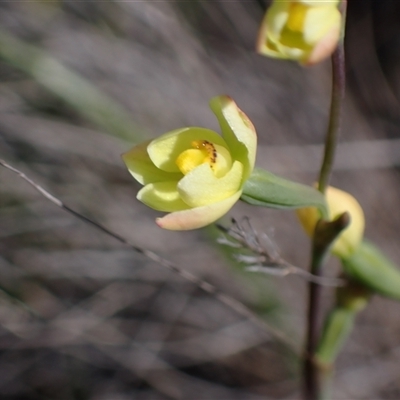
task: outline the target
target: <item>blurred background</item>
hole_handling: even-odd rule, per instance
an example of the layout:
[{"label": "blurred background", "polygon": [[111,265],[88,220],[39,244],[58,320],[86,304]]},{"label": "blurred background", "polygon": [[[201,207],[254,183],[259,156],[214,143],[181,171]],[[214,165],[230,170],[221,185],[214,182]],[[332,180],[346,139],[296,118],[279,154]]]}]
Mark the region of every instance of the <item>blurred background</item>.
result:
[{"label": "blurred background", "polygon": [[[123,166],[119,155],[140,141],[183,126],[201,126],[218,130],[217,122],[208,107],[208,100],[218,94],[229,94],[255,123],[259,137],[258,166],[307,184],[316,180],[329,107],[330,62],[306,69],[295,64],[260,57],[254,50],[258,28],[268,1],[221,1],[36,1],[0,2],[0,158],[14,165],[78,212],[107,226],[137,246],[155,251],[182,269],[194,273],[253,310],[266,324],[264,328],[177,275],[56,207],[10,171],[0,167],[0,398],[9,400],[58,399],[98,400],[157,399],[299,399],[299,358],[303,342],[307,281],[295,276],[280,278],[245,272],[227,248],[218,244],[216,227],[190,232],[164,232],[153,223],[158,213],[147,208],[135,199],[139,187]],[[332,184],[352,193],[364,207],[367,223],[366,234],[399,266],[400,189],[398,167],[400,163],[400,3],[392,0],[349,1],[347,37],[348,85],[343,128]],[[369,307],[358,316],[355,329],[338,360],[333,392],[333,399],[400,399],[400,310],[397,302],[374,296]],[[293,213],[254,208],[238,203],[229,214],[240,221],[247,216],[255,230],[270,234],[285,259],[300,268],[308,268],[310,246]],[[291,347],[276,338],[276,330],[290,337],[295,344]],[[333,289],[326,289],[324,303],[327,310],[333,296]],[[327,273],[334,276],[339,266],[331,259]],[[231,225],[228,216],[222,224]]]}]

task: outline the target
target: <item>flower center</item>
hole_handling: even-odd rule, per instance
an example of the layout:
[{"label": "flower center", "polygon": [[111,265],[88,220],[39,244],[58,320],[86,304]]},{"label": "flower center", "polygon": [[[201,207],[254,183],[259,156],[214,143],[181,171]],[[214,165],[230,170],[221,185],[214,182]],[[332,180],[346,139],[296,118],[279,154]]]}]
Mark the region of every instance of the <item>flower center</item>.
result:
[{"label": "flower center", "polygon": [[181,153],[180,153],[175,162],[181,172],[185,175],[195,168],[202,164],[208,164],[217,177],[223,176],[230,168],[232,164],[232,160],[229,152],[225,147],[214,144],[206,140],[196,140],[191,143],[192,148],[185,150]]},{"label": "flower center", "polygon": [[302,32],[304,26],[304,22],[309,6],[302,4],[297,3],[293,3],[290,5],[290,9],[288,15],[288,19],[286,25],[286,27],[294,32]]}]

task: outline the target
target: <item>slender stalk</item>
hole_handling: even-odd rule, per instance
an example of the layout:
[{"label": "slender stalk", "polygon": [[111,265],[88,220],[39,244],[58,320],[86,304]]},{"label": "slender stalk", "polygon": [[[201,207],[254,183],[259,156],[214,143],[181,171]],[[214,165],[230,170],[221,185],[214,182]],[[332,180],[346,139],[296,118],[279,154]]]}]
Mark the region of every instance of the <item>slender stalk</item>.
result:
[{"label": "slender stalk", "polygon": [[[309,303],[307,315],[307,332],[305,350],[305,356],[303,368],[304,392],[304,396],[305,400],[315,400],[319,399],[321,390],[317,367],[314,362],[313,357],[317,347],[319,335],[319,322],[320,300],[322,287],[319,285],[311,282],[309,285]],[[311,270],[316,276],[320,276],[319,272],[320,266],[322,260],[313,257],[311,265]]]},{"label": "slender stalk", "polygon": [[[342,111],[343,107],[343,102],[345,94],[345,62],[344,41],[340,40],[338,47],[331,57],[332,65],[332,89],[331,96],[330,117],[325,142],[324,156],[319,175],[318,184],[318,189],[324,194],[329,183],[329,182],[334,160],[338,137],[340,132]],[[342,11],[343,21],[345,21],[346,13],[346,1],[342,1]]]},{"label": "slender stalk", "polygon": [[[323,160],[320,171],[318,182],[318,188],[323,194],[328,187],[333,165],[338,137],[340,132],[343,103],[345,92],[345,62],[344,43],[341,39],[339,44],[331,59],[332,63],[332,84],[331,101],[329,122],[325,142],[325,147]],[[323,398],[324,394],[324,390],[321,378],[323,373],[315,362],[314,358],[320,334],[319,321],[322,286],[311,282],[309,285],[309,299],[307,317],[307,327],[305,351],[303,370],[304,400],[318,400]],[[310,272],[318,277],[322,277],[322,267],[326,252],[329,246],[327,246],[322,254],[317,250],[315,245],[318,233],[316,229],[314,236],[311,265]],[[340,4],[343,21],[342,28],[344,31],[347,1],[343,0]]]}]

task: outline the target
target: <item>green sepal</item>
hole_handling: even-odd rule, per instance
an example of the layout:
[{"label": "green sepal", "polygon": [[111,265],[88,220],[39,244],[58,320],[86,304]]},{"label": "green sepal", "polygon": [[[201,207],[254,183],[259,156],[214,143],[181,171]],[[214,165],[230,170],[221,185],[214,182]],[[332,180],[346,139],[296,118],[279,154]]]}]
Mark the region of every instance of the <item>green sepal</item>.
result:
[{"label": "green sepal", "polygon": [[277,176],[267,171],[256,168],[246,182],[245,182],[241,199],[246,202],[253,205],[282,209],[296,209],[308,207],[315,207],[319,209],[322,218],[328,219],[328,212],[325,198],[322,193],[312,187],[291,181]]},{"label": "green sepal", "polygon": [[322,334],[315,356],[316,361],[322,366],[329,367],[333,364],[338,354],[352,330],[354,323],[355,311],[342,307],[335,307],[329,314],[326,319]]},{"label": "green sepal", "polygon": [[336,291],[336,305],[329,313],[326,318],[320,340],[315,354],[315,358],[319,365],[329,369],[333,365],[338,354],[351,332],[354,324],[355,316],[367,306],[370,298],[370,292],[365,286],[353,281],[348,281],[345,286],[338,287]]},{"label": "green sepal", "polygon": [[400,301],[400,270],[389,260],[374,246],[370,243],[363,241],[356,250],[350,257],[341,260],[345,272],[354,280],[361,283],[374,292],[393,299]]}]

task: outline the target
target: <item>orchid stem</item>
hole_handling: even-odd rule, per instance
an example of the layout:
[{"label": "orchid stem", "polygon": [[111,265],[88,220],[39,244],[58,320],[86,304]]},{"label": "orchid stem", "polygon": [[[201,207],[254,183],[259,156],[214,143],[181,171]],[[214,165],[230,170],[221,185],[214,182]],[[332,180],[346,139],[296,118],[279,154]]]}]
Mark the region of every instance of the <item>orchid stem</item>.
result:
[{"label": "orchid stem", "polygon": [[[319,175],[318,184],[318,190],[324,194],[328,186],[333,166],[338,137],[340,132],[344,97],[345,93],[346,80],[345,77],[345,62],[344,41],[341,39],[336,50],[331,57],[332,65],[332,84],[331,101],[329,122],[325,141],[324,156]],[[345,20],[346,10],[346,1],[343,1],[343,11],[342,9],[343,20]]]},{"label": "orchid stem", "polygon": [[[336,147],[341,125],[341,120],[345,90],[345,73],[344,32],[342,32],[342,38],[339,42],[338,47],[331,57],[332,63],[332,84],[331,101],[329,122],[326,134],[324,156],[319,175],[318,184],[318,190],[324,194],[328,186],[334,161]],[[319,323],[322,286],[311,282],[309,285],[309,298],[307,318],[307,325],[306,340],[303,370],[304,400],[320,400],[324,398],[328,390],[323,383],[327,381],[324,378],[324,372],[315,362],[314,358],[320,335]],[[322,266],[326,255],[318,252],[314,246],[316,237],[314,237],[311,266],[311,273],[318,277],[322,277]],[[347,1],[343,0],[340,6],[343,19],[342,29],[344,30],[346,13],[346,9]],[[328,250],[329,246],[324,250]]]}]

